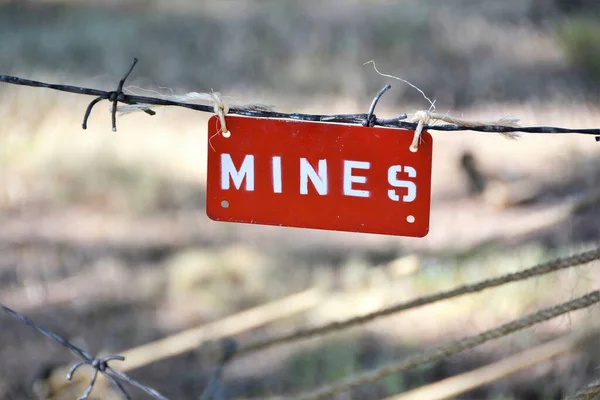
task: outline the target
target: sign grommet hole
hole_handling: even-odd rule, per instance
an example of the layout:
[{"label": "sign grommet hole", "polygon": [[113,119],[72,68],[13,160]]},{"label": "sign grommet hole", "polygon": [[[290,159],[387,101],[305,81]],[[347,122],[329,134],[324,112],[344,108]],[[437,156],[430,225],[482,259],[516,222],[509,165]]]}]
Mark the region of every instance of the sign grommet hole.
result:
[{"label": "sign grommet hole", "polygon": [[[321,121],[301,121],[290,118],[268,118],[245,115],[227,116],[227,127],[218,116],[211,117],[207,132],[206,177],[206,214],[213,221],[256,225],[421,238],[429,234],[431,214],[432,158],[432,138],[426,131],[422,132],[416,154],[409,150],[415,130],[408,130],[409,134],[398,135],[397,130],[374,126],[366,128],[358,124],[337,124],[328,119]],[[225,136],[229,129],[231,136],[228,140]]]}]

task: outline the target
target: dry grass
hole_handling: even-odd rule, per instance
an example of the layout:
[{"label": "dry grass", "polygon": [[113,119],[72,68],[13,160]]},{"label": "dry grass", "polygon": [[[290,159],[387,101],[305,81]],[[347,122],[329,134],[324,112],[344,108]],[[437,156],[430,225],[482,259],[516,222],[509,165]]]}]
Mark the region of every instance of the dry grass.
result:
[{"label": "dry grass", "polygon": [[[431,233],[424,240],[217,223],[205,217],[206,115],[172,108],[159,110],[157,115],[134,114],[118,119],[118,133],[111,133],[107,103],[96,107],[86,132],[80,126],[87,99],[35,89],[1,86],[0,99],[0,299],[62,333],[83,338],[91,351],[121,351],[313,285],[338,284],[347,295],[342,302],[334,299],[304,315],[249,334],[260,335],[372,311],[392,303],[526,267],[552,256],[566,254],[598,241],[597,207],[577,216],[564,212],[564,202],[597,187],[600,149],[589,136],[526,136],[517,141],[476,133],[434,133],[435,150]],[[496,119],[510,113],[526,125],[600,127],[600,109],[590,101],[586,87],[572,72],[554,36],[524,21],[528,1],[487,2],[467,12],[468,0],[450,6],[432,2],[382,2],[377,8],[358,1],[347,7],[331,1],[318,13],[307,4],[240,2],[233,13],[224,4],[177,2],[186,11],[152,12],[160,3],[118,14],[95,6],[10,5],[0,9],[0,71],[49,81],[111,87],[136,54],[141,60],[134,84],[150,89],[162,84],[178,91],[215,89],[237,98],[277,105],[280,110],[328,113],[365,111],[372,94],[386,83],[363,62],[376,58],[380,70],[407,78],[437,100],[438,111],[476,119]],[[234,396],[247,397],[307,389],[438,342],[474,333],[534,310],[578,296],[600,285],[596,264],[405,313],[341,335],[271,350],[233,363],[226,379]],[[365,399],[383,397],[479,366],[573,329],[598,315],[595,309],[577,313],[423,370],[391,378],[360,393]],[[598,363],[598,351],[591,347],[586,352],[535,368],[474,393],[477,398],[523,398],[528,390],[540,396],[574,390]],[[27,398],[23,391],[36,363],[66,353],[10,321],[0,332],[0,392],[7,398]],[[532,204],[499,209],[480,199],[468,198],[457,160],[467,148],[476,154],[483,168],[496,175],[542,186],[544,195]],[[192,354],[138,370],[138,377],[177,399],[198,395],[207,374]],[[378,107],[378,115],[392,115],[425,107],[419,94],[393,81],[393,87]],[[23,28],[12,32],[16,20]],[[31,45],[44,34],[38,48]]]}]

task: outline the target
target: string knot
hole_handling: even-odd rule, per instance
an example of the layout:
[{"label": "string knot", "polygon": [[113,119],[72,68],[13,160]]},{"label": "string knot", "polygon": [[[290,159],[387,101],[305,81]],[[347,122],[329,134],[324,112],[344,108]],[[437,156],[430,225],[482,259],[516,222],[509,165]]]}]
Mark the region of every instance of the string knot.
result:
[{"label": "string knot", "polygon": [[[418,123],[415,132],[410,148],[411,152],[416,152],[419,144],[424,127],[432,121],[441,121],[461,127],[469,128],[482,127],[503,127],[518,128],[519,124],[518,123],[519,119],[507,117],[503,117],[496,121],[486,121],[470,120],[451,116],[447,114],[443,114],[425,110],[415,112],[412,123]],[[508,139],[516,139],[520,137],[519,133],[513,132],[507,132],[497,131],[500,135]]]},{"label": "string knot", "polygon": [[208,93],[214,103],[214,113],[218,116],[220,121],[222,134],[227,138],[230,134],[230,133],[226,125],[225,119],[225,115],[229,112],[229,104],[224,103],[219,92],[215,92],[211,93]]},{"label": "string knot", "polygon": [[413,137],[413,140],[410,147],[410,151],[415,152],[418,150],[418,146],[420,142],[421,137],[424,126],[428,124],[431,120],[431,112],[424,110],[420,110],[415,113],[412,122],[417,122],[418,124]]}]

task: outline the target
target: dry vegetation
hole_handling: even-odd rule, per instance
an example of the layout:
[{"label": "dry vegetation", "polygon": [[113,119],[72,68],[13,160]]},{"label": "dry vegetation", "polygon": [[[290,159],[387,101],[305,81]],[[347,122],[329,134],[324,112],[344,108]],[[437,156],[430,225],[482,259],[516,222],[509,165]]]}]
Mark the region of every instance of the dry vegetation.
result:
[{"label": "dry vegetation", "polygon": [[[117,134],[111,132],[106,102],[95,109],[86,132],[81,130],[81,119],[88,99],[36,89],[0,85],[0,300],[94,352],[119,352],[313,286],[337,287],[330,300],[306,313],[242,335],[244,339],[372,311],[389,304],[519,269],[599,243],[598,204],[574,213],[565,205],[598,189],[600,145],[588,136],[526,136],[518,141],[470,133],[434,133],[434,174],[431,229],[425,240],[216,223],[207,219],[204,208],[207,115],[179,109],[160,109],[155,117],[135,114],[119,118]],[[135,56],[141,60],[130,83],[132,91],[219,91],[236,99],[277,105],[280,110],[328,113],[365,111],[373,94],[387,82],[393,85],[378,107],[378,115],[394,115],[427,107],[420,94],[401,82],[385,80],[363,63],[374,59],[381,71],[407,78],[437,100],[438,111],[478,119],[495,119],[510,113],[526,125],[600,127],[598,43],[599,30],[570,11],[531,0],[353,2],[229,1],[129,1],[125,2],[27,1],[0,2],[0,74],[111,89]],[[255,354],[232,363],[225,379],[232,399],[300,392],[438,343],[478,332],[539,308],[569,300],[600,286],[597,262],[588,266],[416,310],[340,334]],[[392,377],[355,393],[357,399],[378,399],[478,367],[570,331],[598,317],[598,308],[579,312],[426,368]],[[586,348],[465,394],[463,399],[559,399],[598,375],[600,357],[597,340]],[[33,399],[28,382],[41,362],[70,360],[68,352],[4,316],[0,316],[0,398]],[[131,374],[174,399],[197,399],[211,370],[194,352],[142,367]],[[486,175],[497,178],[483,197],[470,197],[458,162],[464,151],[472,151]],[[523,204],[510,204],[522,186],[537,188],[534,200]],[[596,3],[588,3],[590,19]]]}]

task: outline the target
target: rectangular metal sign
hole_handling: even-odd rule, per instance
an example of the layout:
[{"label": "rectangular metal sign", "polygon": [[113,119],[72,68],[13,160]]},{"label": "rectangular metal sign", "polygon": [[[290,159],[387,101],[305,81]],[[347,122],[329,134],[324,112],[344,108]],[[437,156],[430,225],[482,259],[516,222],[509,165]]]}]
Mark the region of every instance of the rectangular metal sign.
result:
[{"label": "rectangular metal sign", "polygon": [[234,116],[228,115],[225,120],[230,134],[228,138],[219,133],[220,122],[216,116],[210,117],[208,129],[207,215],[213,220],[219,221],[417,237],[424,237],[429,231],[432,163],[432,139],[430,134],[423,132],[421,142],[416,153],[409,150],[414,131],[392,128]]}]

